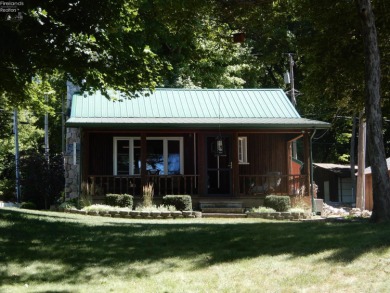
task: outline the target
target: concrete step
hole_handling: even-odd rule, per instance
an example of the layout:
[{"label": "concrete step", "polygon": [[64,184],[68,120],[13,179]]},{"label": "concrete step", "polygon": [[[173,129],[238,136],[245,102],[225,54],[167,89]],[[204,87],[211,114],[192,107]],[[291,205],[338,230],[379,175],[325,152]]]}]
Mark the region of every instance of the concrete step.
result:
[{"label": "concrete step", "polygon": [[206,213],[202,212],[202,217],[205,218],[247,218],[247,215],[243,213],[239,214],[240,213]]},{"label": "concrete step", "polygon": [[202,213],[220,213],[237,214],[241,214],[245,211],[244,210],[243,208],[229,207],[203,207],[202,209]]}]

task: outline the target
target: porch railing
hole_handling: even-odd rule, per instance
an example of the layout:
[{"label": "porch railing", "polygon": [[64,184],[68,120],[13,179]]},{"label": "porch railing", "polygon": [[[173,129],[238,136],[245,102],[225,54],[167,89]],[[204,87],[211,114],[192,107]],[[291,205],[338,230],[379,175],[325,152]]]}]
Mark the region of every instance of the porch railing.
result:
[{"label": "porch railing", "polygon": [[[128,176],[90,175],[92,176],[88,176],[88,185],[92,195],[99,196],[103,196],[110,193],[115,193],[122,194],[126,193],[135,196],[142,196],[143,183],[140,175]],[[145,183],[152,183],[154,188],[154,196],[162,196],[170,194],[187,194],[192,195],[197,194],[198,190],[197,181],[197,175],[147,175]]]},{"label": "porch railing", "polygon": [[269,174],[265,175],[239,175],[240,195],[252,195],[275,194],[298,195],[305,195],[305,189],[306,175],[284,175]]}]

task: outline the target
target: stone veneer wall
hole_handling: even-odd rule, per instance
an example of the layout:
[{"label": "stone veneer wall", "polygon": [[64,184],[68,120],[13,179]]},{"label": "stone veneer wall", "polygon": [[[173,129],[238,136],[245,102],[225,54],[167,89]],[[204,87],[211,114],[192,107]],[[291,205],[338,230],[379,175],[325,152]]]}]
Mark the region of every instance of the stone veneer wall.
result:
[{"label": "stone veneer wall", "polygon": [[[80,192],[80,163],[74,164],[73,153],[73,146],[75,141],[78,146],[80,146],[80,128],[66,128],[66,149],[64,158],[65,176],[65,197],[69,199],[70,198],[74,198],[79,196]],[[66,106],[67,112],[66,119],[70,118],[69,117],[72,101],[72,97],[75,92],[79,91],[79,87],[75,86],[71,82],[67,82],[67,99]]]}]

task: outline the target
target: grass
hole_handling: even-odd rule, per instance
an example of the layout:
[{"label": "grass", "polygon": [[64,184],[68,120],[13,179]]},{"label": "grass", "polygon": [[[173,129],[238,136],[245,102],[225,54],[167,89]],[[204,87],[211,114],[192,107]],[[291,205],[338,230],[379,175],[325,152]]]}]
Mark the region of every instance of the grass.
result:
[{"label": "grass", "polygon": [[390,285],[390,225],[364,222],[285,222],[256,219],[216,219],[136,220],[85,216],[73,214],[7,209],[0,209],[0,292],[312,292],[387,292]]}]

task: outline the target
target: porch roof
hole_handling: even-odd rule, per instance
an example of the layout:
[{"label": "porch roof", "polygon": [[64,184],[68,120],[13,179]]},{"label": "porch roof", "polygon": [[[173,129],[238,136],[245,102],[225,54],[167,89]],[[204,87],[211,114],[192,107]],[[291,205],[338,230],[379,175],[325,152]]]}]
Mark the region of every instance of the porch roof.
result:
[{"label": "porch roof", "polygon": [[126,127],[159,128],[212,128],[216,127],[227,128],[245,128],[288,129],[327,128],[331,125],[325,122],[301,118],[282,89],[156,89],[153,93],[147,92],[138,94],[136,98],[125,97],[119,92],[110,92],[110,100],[98,92],[91,94],[73,94],[71,113],[70,117],[66,123],[68,127],[99,127],[122,128]]}]

